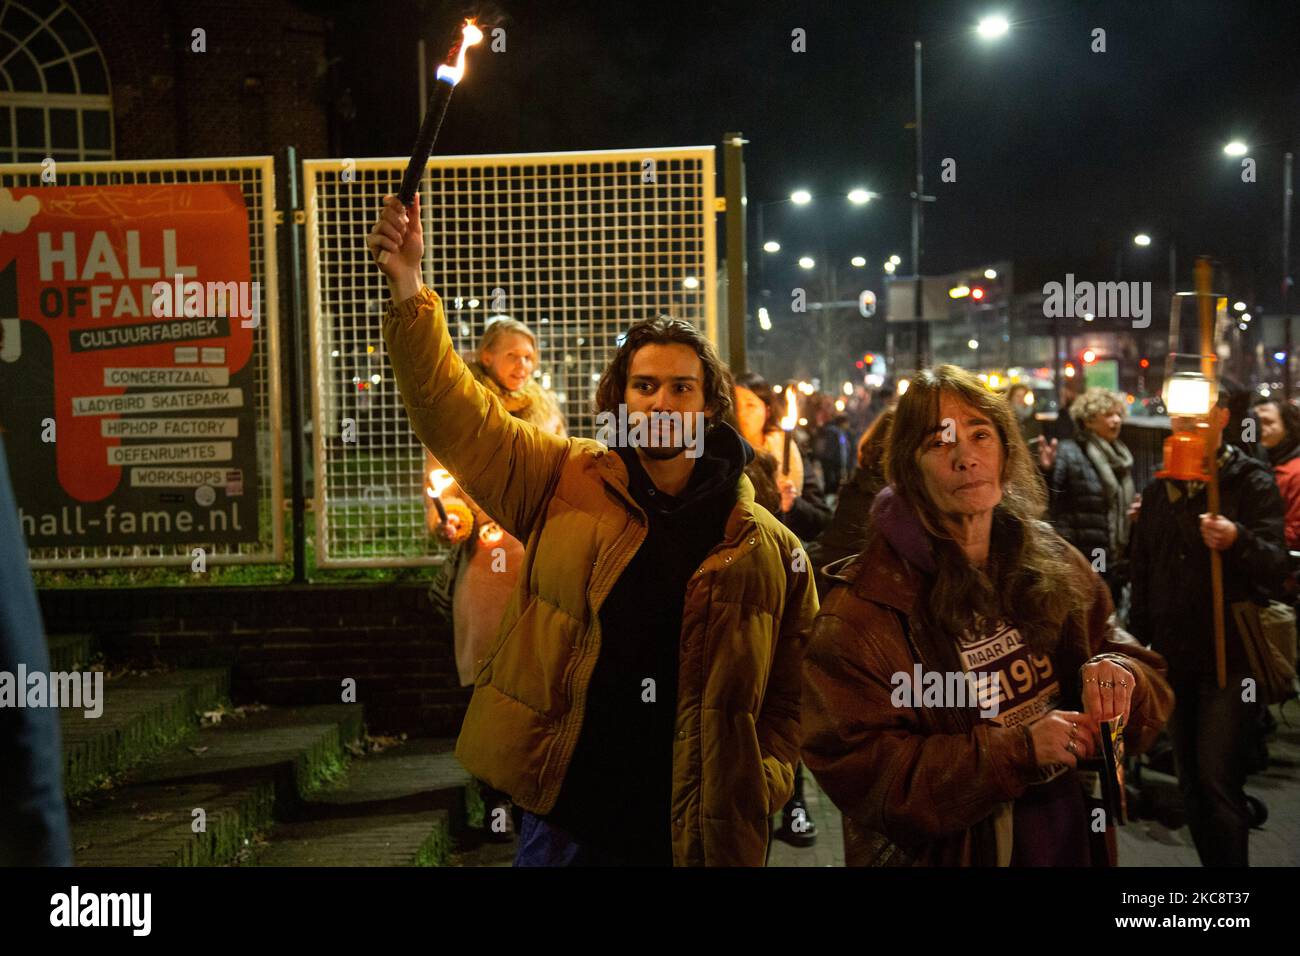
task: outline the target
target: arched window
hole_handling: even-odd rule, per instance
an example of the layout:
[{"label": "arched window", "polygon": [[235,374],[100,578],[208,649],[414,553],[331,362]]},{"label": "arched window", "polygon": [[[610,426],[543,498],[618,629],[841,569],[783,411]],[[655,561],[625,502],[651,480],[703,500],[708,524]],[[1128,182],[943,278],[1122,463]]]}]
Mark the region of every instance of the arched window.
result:
[{"label": "arched window", "polygon": [[0,162],[38,162],[47,156],[65,160],[101,160],[113,158],[112,116],[107,73],[101,52],[82,19],[63,0],[0,0]]}]

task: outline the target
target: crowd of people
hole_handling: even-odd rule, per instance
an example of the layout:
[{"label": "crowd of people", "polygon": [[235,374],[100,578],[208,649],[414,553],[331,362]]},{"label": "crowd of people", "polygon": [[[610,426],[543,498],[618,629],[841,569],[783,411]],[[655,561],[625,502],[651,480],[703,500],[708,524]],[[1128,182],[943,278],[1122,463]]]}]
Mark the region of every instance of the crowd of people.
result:
[{"label": "crowd of people", "polygon": [[[1132,455],[1120,438],[1124,398],[1097,387],[1069,397],[1068,416],[1041,424],[1017,400],[953,365],[919,372],[901,396],[804,397],[796,434],[780,428],[785,396],[755,373],[733,375],[694,325],[660,316],[633,324],[599,382],[596,411],[643,413],[658,440],[604,444],[525,424],[484,380],[491,356],[465,362],[453,350],[439,296],[422,282],[420,218],[390,198],[368,240],[393,293],[383,328],[396,379],[416,434],[521,549],[492,646],[475,662],[474,690],[456,751],[464,765],[519,812],[516,865],[650,864],[763,865],[774,835],[806,846],[817,834],[802,792],[805,765],[842,814],[849,864],[1104,865],[1116,862],[1114,827],[1089,828],[1101,738],[1118,721],[1130,757],[1170,735],[1191,834],[1206,865],[1246,865],[1250,817],[1243,788],[1261,712],[1243,636],[1250,611],[1289,599],[1288,539],[1300,531],[1300,411],[1276,400],[1256,409],[1261,455],[1248,455],[1224,428],[1241,424],[1245,390],[1225,379],[1209,415],[1171,421],[1174,431],[1199,433],[1218,464],[1219,508],[1211,513],[1205,480],[1159,476],[1139,489]],[[980,693],[897,700],[898,677],[928,673],[985,680]],[[1227,684],[1215,677],[1210,552],[1221,560],[1227,619]],[[695,415],[707,422],[694,454],[670,434],[669,417]]]}]

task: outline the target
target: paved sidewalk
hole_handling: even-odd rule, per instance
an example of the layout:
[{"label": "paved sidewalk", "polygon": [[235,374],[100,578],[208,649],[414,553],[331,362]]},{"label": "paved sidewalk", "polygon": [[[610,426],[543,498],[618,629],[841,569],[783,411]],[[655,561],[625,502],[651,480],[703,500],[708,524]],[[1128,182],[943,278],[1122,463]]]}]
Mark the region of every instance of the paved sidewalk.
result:
[{"label": "paved sidewalk", "polygon": [[[844,850],[841,815],[818,785],[810,772],[803,768],[805,803],[809,816],[817,828],[817,839],[812,847],[798,848],[776,839],[772,840],[768,863],[772,867],[803,867],[844,866]],[[773,817],[773,826],[779,826],[782,820],[779,813]]]}]

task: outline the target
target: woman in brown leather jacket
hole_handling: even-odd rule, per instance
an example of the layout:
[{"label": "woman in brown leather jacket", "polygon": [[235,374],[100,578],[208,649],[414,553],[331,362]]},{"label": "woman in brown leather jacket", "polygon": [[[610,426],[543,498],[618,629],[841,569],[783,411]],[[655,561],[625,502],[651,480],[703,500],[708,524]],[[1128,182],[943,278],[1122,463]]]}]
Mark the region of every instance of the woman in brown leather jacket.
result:
[{"label": "woman in brown leather jacket", "polygon": [[877,495],[864,551],[826,569],[834,584],[822,607],[805,657],[803,704],[803,759],[843,815],[848,864],[1025,865],[1088,865],[1113,855],[1113,839],[1096,839],[1098,817],[1087,810],[1077,762],[1099,753],[1099,721],[1123,716],[1129,753],[1147,748],[1173,708],[1162,659],[1115,627],[1109,591],[1085,559],[1042,521],[1046,492],[1007,404],[964,369],[945,366],[918,374],[899,403],[886,454],[887,488]]}]

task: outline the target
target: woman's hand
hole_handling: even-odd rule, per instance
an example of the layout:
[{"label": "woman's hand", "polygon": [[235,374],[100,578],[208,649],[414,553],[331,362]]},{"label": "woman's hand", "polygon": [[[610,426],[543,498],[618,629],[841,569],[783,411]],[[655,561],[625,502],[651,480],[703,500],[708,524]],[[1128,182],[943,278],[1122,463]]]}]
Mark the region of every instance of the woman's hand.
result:
[{"label": "woman's hand", "polygon": [[1046,437],[1041,436],[1037,439],[1038,445],[1038,466],[1042,472],[1050,472],[1054,466],[1059,444],[1058,439],[1053,438],[1049,443]]},{"label": "woman's hand", "polygon": [[[418,193],[413,206],[408,210],[395,195],[384,197],[384,208],[366,238],[367,247],[388,280],[390,292],[395,302],[401,302],[419,293],[422,284],[421,267],[423,252],[423,240]],[[381,262],[381,253],[388,253]]]},{"label": "woman's hand", "polygon": [[1142,501],[1142,497],[1140,493],[1134,496],[1133,502],[1129,506],[1127,512],[1127,518],[1130,524],[1136,523],[1139,517]]},{"label": "woman's hand", "polygon": [[454,513],[448,515],[447,520],[436,525],[434,530],[436,536],[445,542],[454,544],[460,540],[461,532],[460,516]]},{"label": "woman's hand", "polygon": [[1099,720],[1109,720],[1121,715],[1125,723],[1129,721],[1131,700],[1137,681],[1135,673],[1110,660],[1102,660],[1087,663],[1081,668],[1082,690],[1085,712]]},{"label": "woman's hand", "polygon": [[795,498],[797,497],[794,483],[788,478],[779,478],[778,484],[781,495],[781,501],[780,508],[782,514],[787,513],[792,510]]},{"label": "woman's hand", "polygon": [[1037,765],[1041,767],[1063,764],[1076,768],[1079,759],[1085,759],[1094,752],[1098,726],[1095,718],[1089,714],[1070,711],[1052,710],[1031,725],[1030,730]]}]

